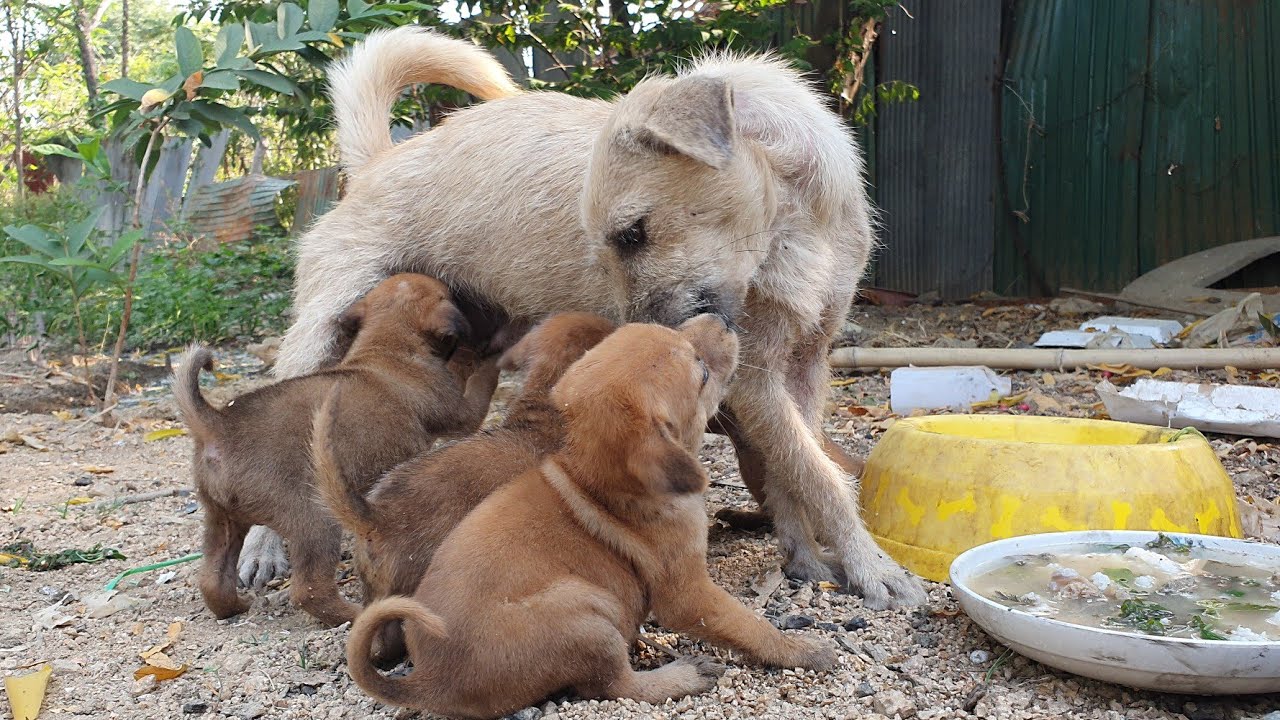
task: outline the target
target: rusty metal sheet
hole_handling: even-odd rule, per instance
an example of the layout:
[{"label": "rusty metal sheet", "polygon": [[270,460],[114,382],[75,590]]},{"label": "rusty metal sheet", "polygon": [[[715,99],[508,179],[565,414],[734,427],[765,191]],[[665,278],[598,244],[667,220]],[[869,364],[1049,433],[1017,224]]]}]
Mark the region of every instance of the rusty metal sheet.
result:
[{"label": "rusty metal sheet", "polygon": [[316,220],[330,209],[339,199],[343,184],[340,170],[337,166],[315,170],[301,171],[294,175],[298,188],[296,207],[290,234],[297,235],[307,231]]},{"label": "rusty metal sheet", "polygon": [[294,180],[258,175],[249,175],[242,178],[213,184],[200,189],[190,201],[184,217],[194,235],[212,239],[219,243],[233,242],[249,238],[258,226],[274,227],[279,225],[274,202],[281,191],[295,184]]}]

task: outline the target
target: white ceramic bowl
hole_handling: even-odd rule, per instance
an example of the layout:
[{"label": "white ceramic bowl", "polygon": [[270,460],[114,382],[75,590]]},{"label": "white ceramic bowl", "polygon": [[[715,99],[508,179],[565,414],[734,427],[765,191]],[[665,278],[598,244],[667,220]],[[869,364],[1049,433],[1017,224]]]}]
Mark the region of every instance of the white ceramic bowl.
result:
[{"label": "white ceramic bowl", "polygon": [[[1280,642],[1239,642],[1160,637],[1109,629],[1087,627],[1028,614],[983,597],[970,589],[968,581],[1007,562],[1010,556],[1069,550],[1084,544],[1126,544],[1139,546],[1157,538],[1157,533],[1149,531],[1078,531],[1021,536],[984,544],[960,554],[949,568],[953,591],[965,613],[999,642],[1026,656],[1053,667],[1079,675],[1128,686],[1165,692],[1216,695],[1280,692]],[[1178,534],[1170,536],[1191,540],[1222,561],[1280,569],[1280,546],[1202,535]]]}]

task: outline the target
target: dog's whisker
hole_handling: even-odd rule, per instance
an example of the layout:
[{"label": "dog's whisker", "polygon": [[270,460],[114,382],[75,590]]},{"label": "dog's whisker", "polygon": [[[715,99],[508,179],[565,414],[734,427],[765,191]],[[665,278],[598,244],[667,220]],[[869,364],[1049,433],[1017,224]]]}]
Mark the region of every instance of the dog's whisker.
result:
[{"label": "dog's whisker", "polygon": [[748,364],[740,361],[738,364],[738,368],[748,368],[772,374],[777,372],[776,370],[759,366]]}]

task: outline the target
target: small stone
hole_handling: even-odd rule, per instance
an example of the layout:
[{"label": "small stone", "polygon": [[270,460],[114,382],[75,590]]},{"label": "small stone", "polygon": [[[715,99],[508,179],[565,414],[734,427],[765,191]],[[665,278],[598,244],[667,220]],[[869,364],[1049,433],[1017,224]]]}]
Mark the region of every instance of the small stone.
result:
[{"label": "small stone", "polygon": [[158,681],[154,675],[146,675],[139,679],[134,681],[131,686],[130,693],[132,697],[140,697],[154,691],[158,685]]},{"label": "small stone", "polygon": [[990,660],[991,656],[989,652],[984,650],[975,650],[969,653],[969,659],[971,663],[979,665],[985,664]]},{"label": "small stone", "polygon": [[83,476],[76,479],[73,484],[74,486],[83,487],[93,485],[94,481],[91,476]]},{"label": "small stone", "polygon": [[896,690],[889,690],[876,696],[872,704],[874,710],[879,713],[888,717],[908,718],[915,716],[916,708],[913,702],[903,692]]},{"label": "small stone", "polygon": [[914,637],[915,642],[922,647],[928,648],[932,648],[937,646],[939,642],[938,637],[935,633],[921,632],[917,632]]},{"label": "small stone", "polygon": [[265,715],[265,709],[260,703],[249,703],[237,708],[234,712],[234,716],[240,720],[254,720]]},{"label": "small stone", "polygon": [[846,621],[842,626],[848,631],[852,631],[861,630],[869,627],[869,622],[863,618],[859,617],[855,617]]},{"label": "small stone", "polygon": [[538,720],[543,716],[543,712],[539,708],[533,707],[528,707],[508,716],[509,720]]},{"label": "small stone", "polygon": [[55,659],[50,664],[55,672],[61,674],[70,674],[77,673],[83,670],[83,665],[75,660],[63,659]]},{"label": "small stone", "polygon": [[840,632],[844,629],[840,625],[833,623],[823,622],[817,624],[817,627],[823,630],[831,632]]},{"label": "small stone", "polygon": [[874,696],[876,691],[873,686],[868,682],[862,681],[857,686],[854,693],[860,698]]},{"label": "small stone", "polygon": [[785,630],[797,630],[811,627],[816,623],[813,618],[803,615],[787,615],[781,621],[781,628]]},{"label": "small stone", "polygon": [[183,703],[182,712],[185,714],[205,714],[208,710],[208,703],[198,701],[194,702]]}]

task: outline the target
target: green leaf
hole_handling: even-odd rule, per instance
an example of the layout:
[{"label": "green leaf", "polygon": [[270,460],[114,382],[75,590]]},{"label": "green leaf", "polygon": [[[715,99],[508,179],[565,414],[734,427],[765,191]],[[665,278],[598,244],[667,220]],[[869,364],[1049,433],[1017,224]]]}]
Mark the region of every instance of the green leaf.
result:
[{"label": "green leaf", "polygon": [[89,259],[76,257],[64,257],[60,258],[55,258],[49,261],[49,265],[60,267],[72,267],[99,270],[109,273],[109,269],[97,262]]},{"label": "green leaf", "polygon": [[0,263],[27,264],[37,266],[47,270],[51,270],[49,259],[32,255],[25,255],[23,256],[14,256],[0,257]]},{"label": "green leaf", "polygon": [[105,207],[99,206],[90,212],[86,218],[69,226],[66,231],[67,247],[67,255],[72,256],[79,256],[86,245],[89,237],[95,228]]},{"label": "green leaf", "polygon": [[1135,575],[1133,571],[1127,568],[1104,568],[1102,573],[1113,581],[1124,584],[1132,583],[1135,579]]},{"label": "green leaf", "polygon": [[188,75],[176,74],[163,82],[159,87],[171,96],[176,93],[183,85]]},{"label": "green leaf", "polygon": [[339,13],[338,0],[311,0],[308,5],[307,14],[308,25],[311,30],[326,33],[332,29],[336,23]]},{"label": "green leaf", "polygon": [[55,143],[45,144],[30,146],[26,149],[41,155],[57,155],[77,159],[84,159],[79,152]]},{"label": "green leaf", "polygon": [[259,70],[241,70],[235,71],[237,75],[246,80],[283,94],[293,96],[296,91],[296,87],[290,79],[278,74]]},{"label": "green leaf", "polygon": [[29,224],[20,227],[16,226],[5,226],[4,231],[9,237],[38,253],[47,257],[56,257],[63,254],[54,242],[54,237],[41,228]]},{"label": "green leaf", "polygon": [[140,101],[143,95],[153,86],[127,78],[119,78],[107,82],[101,85],[100,90],[117,94],[135,101]]},{"label": "green leaf", "polygon": [[175,32],[175,47],[179,67],[184,79],[202,69],[204,61],[203,54],[200,42],[191,30],[185,27],[178,27]]},{"label": "green leaf", "polygon": [[214,45],[214,52],[216,66],[220,68],[227,68],[231,62],[236,59],[240,50],[244,46],[245,32],[244,27],[238,23],[223,26],[220,30]]},{"label": "green leaf", "polygon": [[348,14],[350,18],[354,19],[362,17],[368,10],[370,5],[362,0],[348,0],[347,5]]},{"label": "green leaf", "polygon": [[121,235],[119,239],[109,248],[103,257],[102,261],[102,265],[108,268],[114,269],[128,251],[143,238],[143,230],[137,229]]},{"label": "green leaf", "polygon": [[306,31],[295,34],[292,38],[294,41],[309,42],[329,41],[329,37],[328,33],[317,31]]},{"label": "green leaf", "polygon": [[198,114],[212,122],[222,126],[229,126],[237,128],[250,137],[256,140],[259,136],[258,130],[243,112],[223,105],[206,101],[195,101],[192,109]]},{"label": "green leaf", "polygon": [[277,37],[283,40],[290,38],[300,30],[304,21],[304,12],[298,5],[288,2],[284,2],[277,7]]},{"label": "green leaf", "polygon": [[234,73],[228,70],[219,70],[208,73],[204,76],[201,87],[223,90],[229,90],[234,91],[239,89],[239,80]]}]

